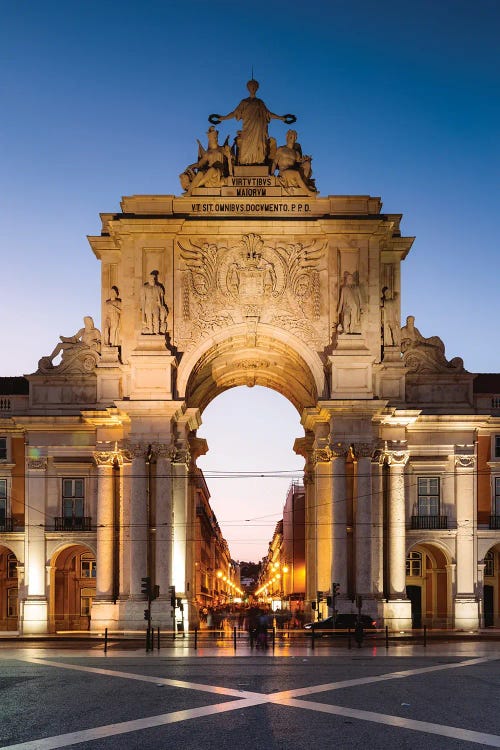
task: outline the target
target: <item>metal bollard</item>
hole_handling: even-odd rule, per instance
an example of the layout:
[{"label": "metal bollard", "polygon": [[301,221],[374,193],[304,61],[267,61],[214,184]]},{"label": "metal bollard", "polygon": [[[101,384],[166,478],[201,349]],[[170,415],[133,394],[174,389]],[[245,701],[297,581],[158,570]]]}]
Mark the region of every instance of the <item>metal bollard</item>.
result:
[{"label": "metal bollard", "polygon": [[157,649],[159,652],[160,648],[160,628],[158,625],[157,632]]},{"label": "metal bollard", "polygon": [[385,629],[385,647],[387,651],[389,647],[389,645],[388,626],[386,624]]},{"label": "metal bollard", "polygon": [[107,653],[108,643],[108,629],[106,626],[105,630],[104,645],[104,651],[105,655]]},{"label": "metal bollard", "polygon": [[199,628],[195,627],[194,632],[194,650],[197,650],[198,644],[198,629]]},{"label": "metal bollard", "polygon": [[233,645],[234,651],[236,651],[237,645],[237,628],[235,627],[233,627]]},{"label": "metal bollard", "polygon": [[423,629],[424,633],[424,637],[423,644],[425,648],[427,645],[427,628],[425,624]]},{"label": "metal bollard", "polygon": [[315,628],[314,624],[312,624],[311,631],[311,649],[314,650],[315,648]]},{"label": "metal bollard", "polygon": [[348,648],[349,650],[352,648],[351,637],[351,630],[349,626],[348,631]]},{"label": "metal bollard", "polygon": [[273,653],[275,649],[276,633],[276,628],[277,627],[273,626],[272,631],[272,645]]}]

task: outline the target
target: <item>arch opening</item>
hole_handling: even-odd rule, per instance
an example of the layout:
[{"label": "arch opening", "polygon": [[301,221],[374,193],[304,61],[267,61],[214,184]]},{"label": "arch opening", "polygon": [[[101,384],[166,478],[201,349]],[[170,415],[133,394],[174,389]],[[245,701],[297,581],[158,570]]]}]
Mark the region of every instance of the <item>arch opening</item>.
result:
[{"label": "arch opening", "polygon": [[73,544],[55,552],[51,561],[51,567],[50,628],[51,632],[89,630],[91,609],[96,587],[96,558],[94,553],[88,546],[81,544]]},{"label": "arch opening", "polygon": [[419,542],[411,547],[406,557],[406,591],[411,603],[412,623],[413,628],[419,628],[425,626],[437,628],[451,627],[452,621],[450,559],[446,552],[436,544],[429,542]]},{"label": "arch opening", "polygon": [[18,589],[18,561],[16,556],[12,550],[7,547],[2,545],[0,548],[0,631],[16,631],[18,628],[19,606]]}]

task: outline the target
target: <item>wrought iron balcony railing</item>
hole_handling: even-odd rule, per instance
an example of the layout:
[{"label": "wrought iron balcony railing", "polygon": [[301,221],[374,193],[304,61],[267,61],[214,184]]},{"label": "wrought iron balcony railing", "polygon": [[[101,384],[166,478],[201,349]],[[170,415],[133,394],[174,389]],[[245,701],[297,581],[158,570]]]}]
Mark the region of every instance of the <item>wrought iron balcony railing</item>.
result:
[{"label": "wrought iron balcony railing", "polygon": [[54,527],[55,531],[91,531],[91,517],[80,517],[77,516],[73,517],[54,517]]},{"label": "wrought iron balcony railing", "polygon": [[489,524],[489,528],[492,529],[499,530],[500,528],[500,515],[491,515],[490,517]]},{"label": "wrought iron balcony railing", "polygon": [[430,530],[448,529],[448,515],[441,516],[439,515],[411,515],[411,529]]}]

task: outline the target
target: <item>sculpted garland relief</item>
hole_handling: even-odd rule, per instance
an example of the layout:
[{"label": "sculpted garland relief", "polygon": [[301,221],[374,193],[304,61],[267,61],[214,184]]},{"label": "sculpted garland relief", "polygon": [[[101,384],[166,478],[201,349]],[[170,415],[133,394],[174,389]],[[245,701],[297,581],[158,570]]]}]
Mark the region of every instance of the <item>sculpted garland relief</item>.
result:
[{"label": "sculpted garland relief", "polygon": [[176,346],[187,351],[201,339],[218,330],[253,319],[288,330],[317,348],[325,345],[326,334],[322,329],[320,318],[320,288],[319,265],[327,244],[314,241],[308,244],[296,243],[265,242],[259,235],[250,232],[234,244],[197,243],[191,240],[188,244],[179,243],[180,255],[184,265],[183,290],[183,319],[177,337]]}]

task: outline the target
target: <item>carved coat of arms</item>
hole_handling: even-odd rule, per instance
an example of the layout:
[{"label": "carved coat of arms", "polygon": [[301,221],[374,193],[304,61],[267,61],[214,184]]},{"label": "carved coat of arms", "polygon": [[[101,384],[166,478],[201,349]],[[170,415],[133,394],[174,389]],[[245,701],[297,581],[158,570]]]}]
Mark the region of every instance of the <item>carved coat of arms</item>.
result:
[{"label": "carved coat of arms", "polygon": [[296,243],[265,242],[260,235],[250,233],[245,235],[235,244],[196,243],[191,240],[186,246],[179,242],[180,256],[184,264],[182,321],[177,330],[176,345],[180,350],[188,350],[206,335],[225,327],[242,322],[249,316],[256,317],[262,322],[285,328],[317,348],[323,348],[327,332],[322,330],[320,312],[320,261],[324,253],[326,243],[314,241],[308,244]]}]

